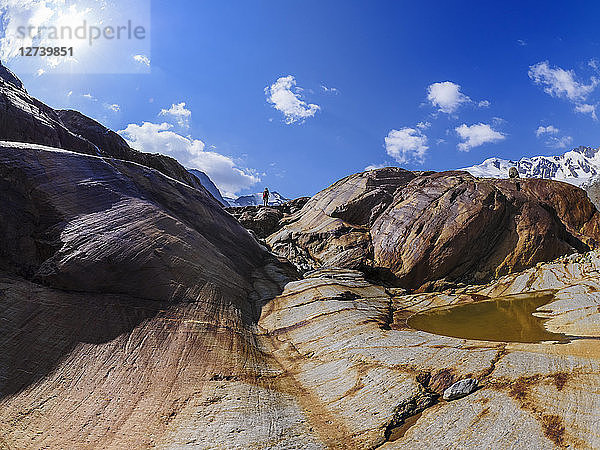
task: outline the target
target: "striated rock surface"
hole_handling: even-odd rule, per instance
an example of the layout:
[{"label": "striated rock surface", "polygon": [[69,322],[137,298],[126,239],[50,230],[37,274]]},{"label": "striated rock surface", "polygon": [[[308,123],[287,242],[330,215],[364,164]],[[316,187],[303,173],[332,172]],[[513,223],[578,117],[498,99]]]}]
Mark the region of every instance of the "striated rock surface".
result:
[{"label": "striated rock surface", "polygon": [[[600,442],[595,431],[600,399],[595,389],[600,379],[600,346],[597,341],[600,321],[600,258],[597,252],[578,259],[565,259],[505,277],[487,286],[471,287],[455,293],[428,293],[408,295],[367,283],[359,272],[339,269],[312,272],[303,280],[288,284],[284,292],[264,308],[259,324],[273,344],[275,357],[298,384],[307,408],[327,421],[310,420],[320,436],[330,436],[329,446],[336,448],[483,448],[597,448]],[[571,342],[560,344],[550,342],[531,344],[479,341],[439,336],[411,329],[405,323],[409,316],[433,307],[481,301],[496,295],[520,294],[545,289],[555,289],[555,300],[542,308],[550,330],[571,335]],[[479,389],[467,397],[447,402],[440,398],[446,389],[467,378],[479,379]]]},{"label": "striated rock surface", "polygon": [[[149,168],[121,160],[93,157],[40,146],[1,142],[0,147],[0,349],[0,446],[4,448],[122,448],[188,444],[209,447],[218,441],[239,447],[276,439],[284,446],[300,434],[309,443],[312,434],[296,398],[273,385],[280,369],[261,349],[256,338],[256,322],[263,304],[278,293],[293,274],[288,265],[265,252],[250,235],[208,195]],[[272,427],[272,411],[279,411],[286,418]],[[210,420],[219,425],[217,431],[203,421]],[[238,430],[232,440],[230,427]],[[262,411],[256,409],[255,404],[265,405]]]},{"label": "striated rock surface", "polygon": [[583,252],[595,247],[600,240],[600,215],[582,190],[568,184],[535,179],[515,181],[507,180],[478,179],[464,172],[417,174],[399,169],[388,168],[357,174],[340,181],[312,198],[301,211],[284,220],[285,226],[266,240],[272,249],[304,269],[333,266],[362,270],[412,289],[427,289],[430,284],[442,279],[469,283],[487,280],[577,251]]}]

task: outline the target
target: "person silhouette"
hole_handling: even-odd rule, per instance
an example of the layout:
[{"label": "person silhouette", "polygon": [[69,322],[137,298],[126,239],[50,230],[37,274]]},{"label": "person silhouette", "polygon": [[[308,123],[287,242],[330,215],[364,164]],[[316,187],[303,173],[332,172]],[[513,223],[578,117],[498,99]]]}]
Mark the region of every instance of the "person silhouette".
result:
[{"label": "person silhouette", "polygon": [[268,187],[265,187],[265,189],[263,192],[263,204],[264,206],[268,206],[269,199],[270,193]]}]

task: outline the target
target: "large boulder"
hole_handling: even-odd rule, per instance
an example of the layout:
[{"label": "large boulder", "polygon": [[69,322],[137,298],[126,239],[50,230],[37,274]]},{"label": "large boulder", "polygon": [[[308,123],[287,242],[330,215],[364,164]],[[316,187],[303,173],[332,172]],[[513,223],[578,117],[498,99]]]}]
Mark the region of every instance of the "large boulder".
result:
[{"label": "large boulder", "polygon": [[373,260],[373,250],[368,230],[377,217],[392,203],[395,192],[417,176],[415,173],[397,168],[387,168],[353,175],[339,181],[311,198],[301,210],[284,219],[283,228],[269,237],[267,241],[273,251],[295,263],[300,268],[306,270],[323,266],[337,266],[355,269],[365,268]]},{"label": "large boulder", "polygon": [[333,266],[362,270],[373,276],[388,280],[410,289],[425,288],[441,279],[464,282],[482,282],[507,273],[522,270],[569,253],[587,251],[600,241],[600,215],[581,189],[564,183],[539,179],[515,180],[478,179],[465,172],[449,172],[420,174],[388,168],[358,174],[344,179],[313,197],[301,211],[287,219],[284,227],[266,240],[275,252],[288,258],[304,269]]}]

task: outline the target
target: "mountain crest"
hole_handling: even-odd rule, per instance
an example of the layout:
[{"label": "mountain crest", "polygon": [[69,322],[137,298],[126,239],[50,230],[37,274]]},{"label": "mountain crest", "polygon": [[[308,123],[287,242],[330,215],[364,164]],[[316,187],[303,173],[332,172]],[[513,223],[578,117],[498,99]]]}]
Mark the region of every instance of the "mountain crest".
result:
[{"label": "mountain crest", "polygon": [[523,178],[539,178],[550,179],[567,182],[577,186],[581,186],[589,182],[600,174],[600,149],[586,146],[580,146],[561,155],[525,157],[517,161],[499,158],[489,158],[480,164],[462,169],[477,177],[496,178],[507,178],[510,167],[516,167]]}]

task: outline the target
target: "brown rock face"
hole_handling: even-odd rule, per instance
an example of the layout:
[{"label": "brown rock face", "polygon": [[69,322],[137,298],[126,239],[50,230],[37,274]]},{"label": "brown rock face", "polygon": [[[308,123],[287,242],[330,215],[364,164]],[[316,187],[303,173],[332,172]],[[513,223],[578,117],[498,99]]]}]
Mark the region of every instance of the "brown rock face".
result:
[{"label": "brown rock face", "polygon": [[283,228],[268,238],[267,242],[276,253],[287,258],[301,268],[307,270],[320,266],[335,266],[358,269],[363,268],[372,260],[372,246],[368,232],[369,226],[385,209],[392,201],[395,192],[418,175],[400,168],[387,168],[353,175],[339,181],[315,196],[298,212],[285,219]]},{"label": "brown rock face", "polygon": [[477,179],[465,172],[450,172],[419,175],[397,169],[383,169],[350,176],[316,195],[299,213],[289,219],[287,226],[267,239],[276,253],[286,256],[301,267],[335,266],[373,271],[381,276],[389,275],[404,287],[415,289],[441,279],[453,281],[479,282],[511,272],[518,271],[575,251],[586,251],[600,240],[600,215],[581,189],[562,183],[536,179],[510,180]]}]

